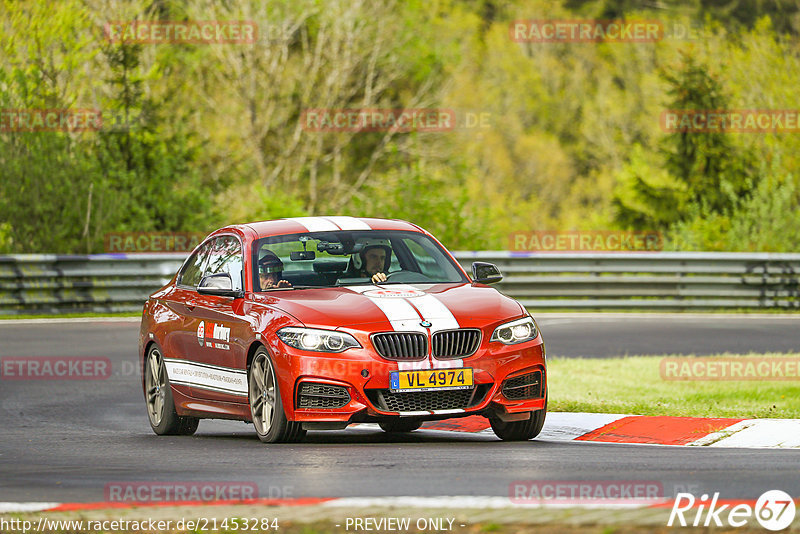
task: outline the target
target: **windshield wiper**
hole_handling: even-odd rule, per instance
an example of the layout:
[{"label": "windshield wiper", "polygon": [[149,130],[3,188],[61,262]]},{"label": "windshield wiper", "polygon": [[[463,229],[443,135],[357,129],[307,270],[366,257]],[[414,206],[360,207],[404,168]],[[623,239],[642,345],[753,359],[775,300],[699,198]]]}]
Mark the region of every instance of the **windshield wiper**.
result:
[{"label": "windshield wiper", "polygon": [[296,289],[307,289],[325,287],[329,286],[323,286],[301,285],[294,285],[290,287],[274,287],[260,290],[258,293],[262,293],[272,291],[278,290],[282,291]]},{"label": "windshield wiper", "polygon": [[286,288],[289,289],[310,289],[314,288],[327,287],[325,286],[324,286],[304,285],[295,285],[290,288]]}]

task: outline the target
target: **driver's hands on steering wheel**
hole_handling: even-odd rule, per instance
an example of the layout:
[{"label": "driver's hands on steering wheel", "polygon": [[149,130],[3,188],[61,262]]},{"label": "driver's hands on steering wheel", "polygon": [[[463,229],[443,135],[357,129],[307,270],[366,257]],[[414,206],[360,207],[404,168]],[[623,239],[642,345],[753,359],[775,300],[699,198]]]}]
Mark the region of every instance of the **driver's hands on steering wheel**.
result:
[{"label": "driver's hands on steering wheel", "polygon": [[387,276],[386,274],[382,272],[378,272],[371,277],[371,281],[376,284],[381,282],[385,282],[387,280]]},{"label": "driver's hands on steering wheel", "polygon": [[287,288],[292,287],[291,283],[285,280],[280,280],[276,283],[272,281],[268,281],[263,285],[262,290],[277,288]]}]

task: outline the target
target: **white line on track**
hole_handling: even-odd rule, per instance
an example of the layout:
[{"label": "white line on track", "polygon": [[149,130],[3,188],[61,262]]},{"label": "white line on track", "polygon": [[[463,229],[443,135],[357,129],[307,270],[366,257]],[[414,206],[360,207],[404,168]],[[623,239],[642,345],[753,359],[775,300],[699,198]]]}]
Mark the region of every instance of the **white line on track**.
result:
[{"label": "white line on track", "polygon": [[30,502],[26,503],[0,502],[0,513],[15,513],[36,512],[46,510],[60,505],[62,503],[52,503]]},{"label": "white line on track", "polygon": [[661,502],[663,500],[655,500],[651,503],[634,502],[594,503],[557,503],[541,501],[535,501],[520,503],[512,502],[509,497],[486,496],[453,496],[431,497],[398,496],[396,497],[369,497],[365,498],[353,497],[342,498],[322,503],[322,507],[348,507],[361,508],[384,507],[400,508],[469,509],[533,508],[582,508],[615,509],[640,508]]}]

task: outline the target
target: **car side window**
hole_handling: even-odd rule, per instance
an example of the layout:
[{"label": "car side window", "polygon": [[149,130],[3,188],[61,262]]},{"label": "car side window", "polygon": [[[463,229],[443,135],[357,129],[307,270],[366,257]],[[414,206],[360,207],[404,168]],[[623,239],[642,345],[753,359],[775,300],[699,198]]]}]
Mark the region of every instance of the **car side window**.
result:
[{"label": "car side window", "polygon": [[243,256],[241,244],[237,238],[232,236],[221,236],[213,240],[212,245],[209,252],[208,261],[205,268],[204,276],[222,273],[226,273],[230,274],[232,281],[234,290],[242,290],[243,273]]},{"label": "car side window", "polygon": [[194,253],[186,263],[178,279],[178,285],[196,287],[200,282],[203,272],[203,266],[208,255],[208,251],[210,247],[210,243],[206,243]]}]

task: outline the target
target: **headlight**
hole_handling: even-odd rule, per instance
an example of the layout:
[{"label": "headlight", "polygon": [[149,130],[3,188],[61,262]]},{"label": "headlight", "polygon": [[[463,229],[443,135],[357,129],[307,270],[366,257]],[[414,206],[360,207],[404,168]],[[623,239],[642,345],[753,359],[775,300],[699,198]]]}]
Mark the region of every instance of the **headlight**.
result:
[{"label": "headlight", "polygon": [[526,317],[514,321],[503,324],[495,329],[491,337],[490,341],[498,341],[507,345],[515,344],[534,339],[538,336],[538,331],[532,317]]},{"label": "headlight", "polygon": [[358,347],[362,347],[350,334],[334,331],[295,327],[286,327],[277,331],[277,335],[283,342],[292,347],[304,350],[322,352],[341,352],[349,348]]}]

